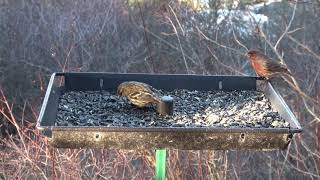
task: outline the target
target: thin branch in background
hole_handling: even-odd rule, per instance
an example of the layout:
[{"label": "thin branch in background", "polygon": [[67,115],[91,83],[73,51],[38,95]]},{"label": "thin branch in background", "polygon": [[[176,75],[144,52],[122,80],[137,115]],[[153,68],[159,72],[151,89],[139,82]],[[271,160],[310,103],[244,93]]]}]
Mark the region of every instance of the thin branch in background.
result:
[{"label": "thin branch in background", "polygon": [[175,19],[179,26],[183,36],[185,36],[185,32],[182,27],[180,22],[176,14],[170,4],[168,4],[168,6],[173,14],[175,18]]},{"label": "thin branch in background", "polygon": [[151,54],[152,51],[151,50],[150,43],[146,33],[146,26],[142,13],[141,6],[139,1],[137,1],[138,7],[139,7],[140,17],[143,25],[144,31],[144,36],[146,43],[146,45],[148,49],[149,58],[151,59],[151,65],[152,63],[151,68],[149,64],[150,63],[147,63],[150,68],[149,68],[152,74],[153,72],[154,74],[154,60]]},{"label": "thin branch in background", "polygon": [[319,55],[312,50],[311,48],[304,44],[300,42],[295,38],[289,34],[288,36],[287,34],[287,37],[303,49],[307,51],[311,54],[317,59],[320,60],[320,55]]},{"label": "thin branch in background", "polygon": [[[234,31],[234,27],[232,30],[232,31],[234,39],[238,44],[246,50],[247,53],[249,50],[241,41],[240,43],[240,39],[239,41]],[[240,69],[241,70],[243,70],[246,66],[248,63],[248,61],[245,61],[245,62]]]},{"label": "thin branch in background", "polygon": [[235,167],[233,163],[232,165],[233,171],[235,175],[235,178],[238,180],[240,179],[237,172]]},{"label": "thin branch in background", "polygon": [[299,86],[296,85],[297,83],[298,82],[294,83],[290,82],[290,80],[284,76],[282,75],[281,77],[297,92],[304,98],[315,104],[320,105],[320,102],[319,102],[313,98],[309,96],[300,89]]},{"label": "thin branch in background", "polygon": [[75,46],[75,45],[73,42],[68,49],[67,55],[66,55],[64,63],[62,67],[60,68],[62,68],[62,72],[64,72],[68,70],[67,67],[70,57],[71,53]]},{"label": "thin branch in background", "polygon": [[[261,28],[259,28],[258,24],[256,24],[259,29],[260,36],[261,35],[264,39],[265,41],[277,56],[281,62],[281,63],[285,64],[284,60],[283,59],[283,55],[282,57],[276,48],[276,46],[274,45],[272,45],[271,41],[267,38],[265,33],[264,32]],[[283,37],[284,36],[288,33],[286,32],[282,34],[279,39],[281,40]],[[281,42],[278,39],[277,43]],[[295,5],[295,9],[294,11],[296,10],[296,6]],[[293,18],[290,19],[293,21]],[[293,16],[295,14],[294,12]],[[292,24],[290,23],[289,23],[290,25]],[[289,27],[285,28],[288,29],[288,28]]]},{"label": "thin branch in background", "polygon": [[167,18],[171,24],[176,35],[179,45],[180,49],[183,59],[184,64],[188,75],[189,73],[190,75],[190,70],[187,62],[185,56],[184,50],[183,50],[179,35],[177,30],[174,24],[170,18],[168,16]]},{"label": "thin branch in background", "polygon": [[17,62],[20,62],[31,67],[32,67],[45,71],[47,73],[52,73],[52,70],[46,67],[39,65],[37,65],[33,63],[28,60],[29,61],[23,60],[21,60]]},{"label": "thin branch in background", "polygon": [[[162,38],[147,28],[146,27],[146,32],[150,34],[154,37],[156,38],[163,43],[171,48],[175,49],[175,50],[179,51],[179,47],[177,47],[172,44],[166,40]],[[197,63],[193,60],[194,59],[186,54],[183,55],[190,61],[195,64]],[[174,34],[176,33],[171,33]]]},{"label": "thin branch in background", "polygon": [[287,150],[286,151],[286,155],[285,153],[284,159],[281,166],[280,172],[281,174],[284,170],[285,164],[287,163],[289,154],[290,154],[291,147],[292,143],[291,142],[288,146]]},{"label": "thin branch in background", "polygon": [[[292,80],[293,84],[288,81],[284,76],[282,76],[288,84],[298,92],[301,97],[303,101],[303,103],[310,115],[312,115],[315,119],[316,120],[320,122],[320,120],[319,116],[317,116],[309,106],[307,102],[306,103],[306,98],[312,102],[318,104],[318,102],[304,93],[301,89],[295,78],[292,76],[290,76],[291,80]],[[261,29],[259,29],[260,34],[263,38],[264,40],[269,46],[277,56],[280,61],[285,65],[287,65],[286,64],[282,57],[276,48],[267,38],[263,30]],[[286,35],[287,35],[287,32],[290,27],[287,27],[285,32],[282,34],[277,42],[280,42],[282,38]],[[294,19],[294,17],[295,13],[293,13],[293,19],[292,17],[289,24],[291,27],[292,22]],[[293,10],[296,11],[297,5],[296,3]]]},{"label": "thin branch in background", "polygon": [[298,28],[297,28],[293,30],[287,32],[287,36],[290,36],[288,35],[292,34],[296,32],[304,29],[304,27],[300,27]]},{"label": "thin branch in background", "polygon": [[287,35],[289,30],[291,27],[293,21],[295,17],[296,12],[298,3],[295,3],[292,15],[288,25],[287,25],[285,30],[282,34],[278,39],[275,45],[274,44],[274,49],[277,50],[277,48],[282,39]]},{"label": "thin branch in background", "polygon": [[320,69],[318,69],[316,74],[313,80],[310,84],[308,89],[310,90],[307,90],[310,94],[311,92],[314,88],[318,79],[318,78],[320,74]]},{"label": "thin branch in background", "polygon": [[247,52],[242,52],[234,48],[229,47],[225,45],[221,44],[216,41],[215,41],[212,39],[211,39],[204,34],[199,28],[198,26],[194,27],[196,28],[198,32],[201,36],[202,37],[206,40],[215,44],[218,46],[223,48],[226,49],[230,50],[240,55],[243,55]]},{"label": "thin branch in background", "polygon": [[249,50],[244,44],[240,42],[240,39],[239,41],[234,31],[234,27],[232,30],[232,31],[234,39],[238,44],[246,50],[246,52]]},{"label": "thin branch in background", "polygon": [[220,61],[218,57],[214,54],[210,48],[211,47],[206,46],[207,48],[207,49],[211,55],[218,63],[231,71],[235,72],[241,75],[247,75],[243,73],[237,70],[237,69],[225,64]]}]

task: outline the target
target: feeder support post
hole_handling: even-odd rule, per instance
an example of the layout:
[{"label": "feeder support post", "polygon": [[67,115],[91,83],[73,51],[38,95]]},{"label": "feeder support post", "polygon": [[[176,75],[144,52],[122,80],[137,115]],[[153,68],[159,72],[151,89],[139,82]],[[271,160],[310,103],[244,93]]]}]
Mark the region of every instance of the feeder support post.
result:
[{"label": "feeder support post", "polygon": [[154,179],[159,180],[165,180],[166,176],[166,149],[157,149],[156,152],[156,157],[155,174],[156,178]]}]

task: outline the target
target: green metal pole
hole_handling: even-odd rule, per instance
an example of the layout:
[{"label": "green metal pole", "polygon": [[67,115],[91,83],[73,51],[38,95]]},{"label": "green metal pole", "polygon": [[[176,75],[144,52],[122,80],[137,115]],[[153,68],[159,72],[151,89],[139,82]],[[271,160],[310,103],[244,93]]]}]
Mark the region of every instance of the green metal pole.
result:
[{"label": "green metal pole", "polygon": [[166,150],[164,149],[158,149],[160,150],[156,150],[156,163],[155,170],[156,176],[156,180],[165,180],[166,174]]}]

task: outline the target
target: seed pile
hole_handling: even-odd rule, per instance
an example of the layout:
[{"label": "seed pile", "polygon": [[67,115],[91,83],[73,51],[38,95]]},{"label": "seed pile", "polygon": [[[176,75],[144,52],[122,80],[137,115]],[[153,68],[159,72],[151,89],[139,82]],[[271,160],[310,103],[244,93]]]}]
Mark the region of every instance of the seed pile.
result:
[{"label": "seed pile", "polygon": [[64,93],[60,99],[56,123],[57,126],[86,126],[129,127],[216,127],[237,128],[241,127],[270,128],[285,128],[289,127],[289,123],[282,119],[277,112],[273,111],[268,100],[262,92],[254,91],[234,91],[230,92],[216,91],[191,91],[182,89],[168,92],[160,91],[164,95],[171,95],[174,99],[174,114],[171,116],[162,116],[155,112],[156,107],[152,106],[145,108],[138,108],[134,106],[124,97],[117,96],[115,92],[99,91],[88,91],[84,92],[74,91]]}]

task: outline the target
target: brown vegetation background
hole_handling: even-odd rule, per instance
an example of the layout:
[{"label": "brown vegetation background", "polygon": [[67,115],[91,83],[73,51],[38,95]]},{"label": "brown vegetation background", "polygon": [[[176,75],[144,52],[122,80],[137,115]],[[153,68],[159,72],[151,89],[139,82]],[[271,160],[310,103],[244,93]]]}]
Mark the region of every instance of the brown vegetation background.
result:
[{"label": "brown vegetation background", "polygon": [[320,0],[292,1],[277,2],[263,6],[256,13],[263,14],[270,19],[267,23],[262,24],[253,20],[244,22],[242,18],[235,17],[231,14],[220,23],[216,23],[219,16],[218,10],[223,8],[245,12],[252,11],[247,7],[258,2],[243,0],[235,4],[230,0],[222,1],[208,0],[210,12],[199,5],[198,1],[157,1],[111,0],[107,1],[93,0],[66,1],[62,0],[0,0],[0,124],[1,132],[0,167],[0,179],[27,178],[50,179],[56,178],[69,179],[152,179],[154,175],[154,154],[153,150],[136,151],[83,149],[79,150],[65,149],[55,149],[47,145],[47,139],[41,136],[35,128],[35,124],[44,95],[50,74],[57,71],[75,71],[79,72],[94,71],[102,72],[177,73],[212,75],[248,75],[253,73],[242,53],[246,52],[246,48],[259,48],[271,57],[282,60],[293,73],[302,91],[313,100],[298,93],[282,79],[278,78],[275,84],[303,126],[305,132],[296,136],[287,151],[258,152],[252,151],[191,151],[169,150],[167,162],[167,179],[320,179],[320,161],[319,129],[320,103]]}]

